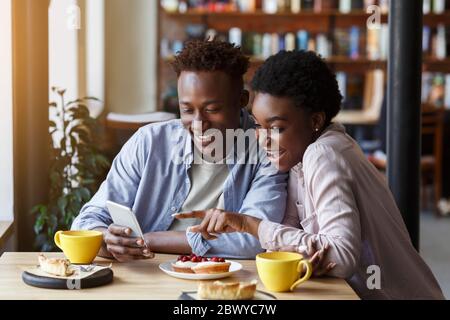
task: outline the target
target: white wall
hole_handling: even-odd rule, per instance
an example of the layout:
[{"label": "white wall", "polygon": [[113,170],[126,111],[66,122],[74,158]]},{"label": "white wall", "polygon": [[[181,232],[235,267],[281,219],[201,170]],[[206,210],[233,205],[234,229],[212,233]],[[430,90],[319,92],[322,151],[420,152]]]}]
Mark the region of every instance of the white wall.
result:
[{"label": "white wall", "polygon": [[11,0],[0,0],[0,220],[13,220],[13,145],[12,126],[13,122],[12,91],[12,31],[11,20],[12,16],[11,5]]},{"label": "white wall", "polygon": [[109,0],[105,1],[106,9],[106,104],[109,111],[130,114],[150,112],[156,110],[156,80],[157,26],[157,6],[160,1],[138,0],[127,1],[121,0]]}]

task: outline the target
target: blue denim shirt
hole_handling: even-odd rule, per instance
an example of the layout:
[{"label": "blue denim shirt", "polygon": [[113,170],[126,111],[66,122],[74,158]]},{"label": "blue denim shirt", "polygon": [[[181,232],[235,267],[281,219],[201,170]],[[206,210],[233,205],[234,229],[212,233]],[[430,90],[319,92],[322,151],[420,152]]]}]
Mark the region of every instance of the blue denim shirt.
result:
[{"label": "blue denim shirt", "polygon": [[[72,229],[93,229],[99,227],[106,227],[113,222],[106,207],[106,200],[113,201],[131,208],[135,214],[143,232],[167,231],[173,222],[172,214],[178,212],[188,195],[190,188],[190,182],[188,171],[193,161],[193,143],[188,131],[183,127],[182,122],[178,119],[167,122],[148,125],[138,130],[123,147],[114,160],[110,171],[98,191],[88,203],[83,206],[80,213],[72,225]],[[258,151],[258,160],[253,163],[241,161],[227,162],[230,172],[223,187],[225,211],[243,213],[276,222],[282,222],[285,210],[287,175],[277,172],[271,165],[262,151]],[[243,233],[222,234],[216,240],[204,240],[200,234],[187,232],[187,240],[196,255],[219,256],[234,258],[254,258],[256,254],[263,250],[258,240],[249,234]],[[241,128],[245,130],[254,127],[254,122],[244,110],[241,114]],[[257,148],[257,145],[248,145],[244,152]]]}]

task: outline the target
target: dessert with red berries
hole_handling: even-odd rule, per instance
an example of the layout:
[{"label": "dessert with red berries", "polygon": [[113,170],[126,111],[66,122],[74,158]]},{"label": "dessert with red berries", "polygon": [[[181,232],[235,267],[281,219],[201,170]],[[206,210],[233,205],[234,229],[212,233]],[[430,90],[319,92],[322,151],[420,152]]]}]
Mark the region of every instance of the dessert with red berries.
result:
[{"label": "dessert with red berries", "polygon": [[221,273],[228,272],[231,264],[230,262],[226,262],[224,258],[215,257],[209,258],[203,257],[193,254],[189,255],[182,255],[178,257],[177,262],[171,264],[174,271],[178,272],[187,273],[199,273],[206,274],[217,273]]}]

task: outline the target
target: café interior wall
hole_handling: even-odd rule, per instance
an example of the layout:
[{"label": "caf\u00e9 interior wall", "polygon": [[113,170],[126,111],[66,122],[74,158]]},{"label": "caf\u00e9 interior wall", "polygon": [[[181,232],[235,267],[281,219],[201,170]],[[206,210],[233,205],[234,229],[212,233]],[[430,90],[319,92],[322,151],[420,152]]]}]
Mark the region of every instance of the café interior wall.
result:
[{"label": "caf\u00e9 interior wall", "polygon": [[157,57],[157,6],[159,1],[135,0],[131,1],[115,0],[107,0],[105,4],[105,31],[106,35],[105,48],[106,77],[105,81],[106,89],[105,103],[108,111],[127,114],[135,114],[156,111],[156,91]]}]

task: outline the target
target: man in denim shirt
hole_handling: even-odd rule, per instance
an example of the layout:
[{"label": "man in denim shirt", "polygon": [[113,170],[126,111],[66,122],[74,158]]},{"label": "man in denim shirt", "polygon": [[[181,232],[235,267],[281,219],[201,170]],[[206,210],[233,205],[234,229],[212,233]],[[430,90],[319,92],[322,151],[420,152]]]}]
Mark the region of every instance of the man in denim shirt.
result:
[{"label": "man in denim shirt", "polygon": [[[250,235],[237,233],[223,234],[215,238],[210,235],[189,232],[189,225],[194,225],[197,221],[181,222],[173,218],[173,213],[216,208],[224,211],[242,213],[277,222],[282,222],[285,209],[287,175],[278,173],[258,148],[256,138],[245,144],[244,150],[236,146],[235,140],[226,144],[229,131],[238,132],[245,136],[246,132],[251,132],[255,124],[245,108],[249,99],[248,92],[243,87],[243,76],[248,68],[249,61],[238,48],[225,42],[215,41],[192,41],[176,57],[172,64],[178,76],[178,89],[181,119],[143,127],[127,142],[114,160],[108,176],[92,199],[84,206],[72,225],[72,229],[95,229],[104,232],[104,244],[99,255],[115,258],[120,261],[150,258],[152,252],[187,254],[192,252],[198,255],[217,256],[236,258],[254,258],[262,249],[258,241]],[[132,208],[144,233],[144,239],[130,237],[130,229],[114,225],[106,207],[107,199]],[[227,138],[222,140],[210,132],[216,132]],[[217,152],[222,145],[226,153],[222,156]],[[204,161],[196,161],[199,154]],[[250,158],[256,154],[256,161]]]}]

